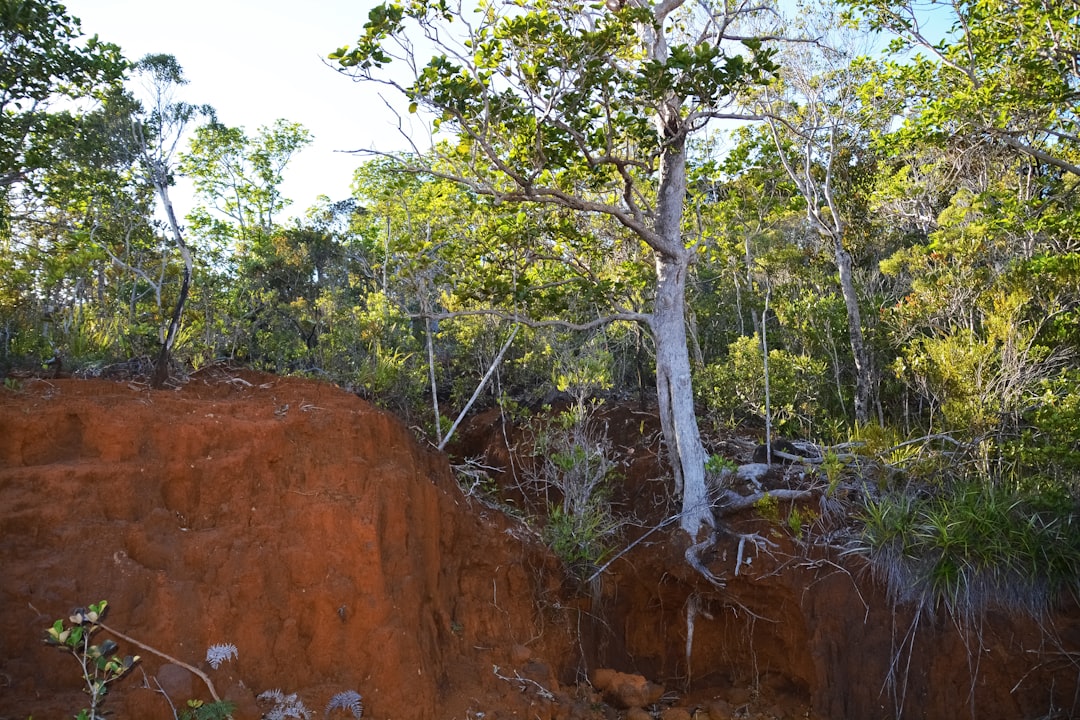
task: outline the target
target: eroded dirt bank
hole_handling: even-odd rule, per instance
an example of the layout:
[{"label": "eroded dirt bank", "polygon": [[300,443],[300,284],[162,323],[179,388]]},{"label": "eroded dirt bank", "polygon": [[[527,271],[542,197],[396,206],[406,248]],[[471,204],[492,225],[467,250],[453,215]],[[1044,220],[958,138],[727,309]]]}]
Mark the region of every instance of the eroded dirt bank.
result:
[{"label": "eroded dirt bank", "polygon": [[[237,719],[257,718],[268,709],[254,698],[266,689],[298,694],[318,718],[334,693],[354,689],[364,696],[365,718],[642,718],[641,711],[673,720],[745,718],[1034,718],[1075,716],[1080,626],[1075,612],[1052,617],[1058,645],[1032,625],[994,616],[983,625],[981,641],[964,643],[959,630],[942,618],[922,621],[910,657],[902,652],[912,618],[893,614],[881,592],[857,567],[832,556],[804,551],[780,528],[749,518],[742,521],[778,543],[771,554],[758,553],[734,575],[737,541],[723,542],[708,561],[729,586],[719,591],[684,566],[680,536],[656,531],[614,564],[592,596],[564,580],[560,566],[523,526],[462,495],[443,456],[422,448],[399,422],[340,389],[314,382],[216,370],[196,377],[178,391],[150,392],[138,384],[95,380],[27,380],[16,390],[0,388],[0,608],[0,719],[67,717],[86,705],[75,661],[41,642],[44,628],[76,606],[108,598],[110,625],[208,672],[223,693],[238,703]],[[628,459],[615,500],[653,525],[669,512],[649,418],[629,411],[609,422],[609,430]],[[191,675],[121,642],[122,650],[143,656],[139,670],[116,686],[105,707],[120,718],[173,718],[155,678],[176,704],[208,694]],[[582,682],[600,667],[640,674],[665,688],[662,701],[638,711],[608,706]],[[502,430],[481,420],[473,424],[470,448],[495,465],[508,446]],[[204,662],[207,646],[234,643],[240,657],[214,671]],[[902,697],[887,681],[891,671],[907,675]],[[688,651],[688,616],[694,624]]]},{"label": "eroded dirt bank", "polygon": [[[246,374],[195,378],[180,391],[150,392],[134,384],[84,380],[30,381],[18,393],[0,390],[0,501],[4,566],[0,623],[0,715],[10,718],[70,716],[84,705],[75,661],[41,642],[42,630],[76,606],[108,598],[110,625],[212,674],[219,689],[240,704],[239,718],[259,717],[252,698],[267,689],[299,694],[310,709],[321,710],[334,693],[351,689],[363,694],[368,718],[464,717],[471,704],[517,689],[494,677],[492,665],[508,665],[514,644],[529,644],[538,655],[567,647],[565,630],[534,614],[530,601],[558,571],[538,546],[515,540],[500,515],[477,516],[466,506],[442,457],[421,449],[401,423],[338,388],[304,381]],[[172,718],[162,695],[142,688],[143,676],[161,676],[158,658],[122,645],[143,657],[142,667],[116,687],[105,705],[122,718]],[[207,694],[191,676],[165,669],[173,702]],[[214,672],[202,662],[209,644],[233,643],[240,657]]]}]

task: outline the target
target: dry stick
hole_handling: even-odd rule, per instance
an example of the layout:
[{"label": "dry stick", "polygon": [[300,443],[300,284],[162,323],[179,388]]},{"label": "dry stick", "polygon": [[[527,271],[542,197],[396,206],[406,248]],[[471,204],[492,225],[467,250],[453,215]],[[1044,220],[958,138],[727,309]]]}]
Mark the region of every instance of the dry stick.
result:
[{"label": "dry stick", "polygon": [[197,668],[185,662],[171,656],[155,648],[145,644],[125,634],[118,631],[98,620],[96,624],[108,632],[146,651],[154,654],[184,668],[199,677],[206,685],[214,701],[218,703],[222,702],[210,678],[203,672]]},{"label": "dry stick", "polygon": [[554,701],[556,699],[554,694],[538,682],[528,678],[522,677],[518,671],[515,671],[513,678],[500,674],[501,668],[497,665],[493,666],[494,675],[498,678],[507,681],[512,682],[516,681],[522,683],[523,687],[530,684],[536,687],[538,695],[545,699]]},{"label": "dry stick", "polygon": [[766,462],[771,464],[773,452],[772,441],[772,426],[771,405],[769,359],[769,355],[766,329],[767,325],[767,316],[771,291],[771,285],[766,274],[766,289],[764,307],[762,313],[761,340],[763,355],[763,365],[765,400],[765,430]]},{"label": "dry stick", "polygon": [[[167,692],[162,687],[156,676],[153,676],[154,683],[158,688],[154,691],[163,695],[169,705],[174,717],[177,718],[178,714],[176,708]],[[148,689],[155,690],[149,686],[149,679],[146,675],[145,669],[143,670],[144,680],[144,687]]]},{"label": "dry stick", "polygon": [[425,332],[428,358],[429,374],[432,396],[436,435],[436,439],[441,447],[442,437],[441,420],[437,393],[438,392],[435,368],[435,361],[431,328],[431,318],[425,315]]},{"label": "dry stick", "polygon": [[509,348],[520,326],[515,324],[507,340],[481,380],[470,399],[438,446],[438,450],[443,450],[470,408],[483,390],[493,373],[500,363],[503,357]]},{"label": "dry stick", "polygon": [[591,582],[605,571],[612,564],[653,533],[669,525],[683,517],[681,512],[668,518],[649,530],[636,540],[619,552],[603,565],[594,572],[586,581],[586,583]]},{"label": "dry stick", "polygon": [[737,535],[739,542],[736,563],[735,576],[739,576],[741,566],[743,562],[745,545],[748,540],[753,544],[756,550],[768,552],[767,546],[778,547],[778,545],[761,536],[757,533],[741,533]]}]

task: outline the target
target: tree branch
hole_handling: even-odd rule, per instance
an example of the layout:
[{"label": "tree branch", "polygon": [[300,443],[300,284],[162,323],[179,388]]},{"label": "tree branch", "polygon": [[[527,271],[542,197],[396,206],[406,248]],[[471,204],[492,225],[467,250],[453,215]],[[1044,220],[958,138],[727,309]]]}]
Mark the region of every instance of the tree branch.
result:
[{"label": "tree branch", "polygon": [[422,313],[410,314],[413,318],[427,318],[440,321],[461,317],[491,316],[531,328],[554,327],[574,331],[588,331],[618,321],[634,322],[648,326],[651,320],[651,315],[643,313],[629,312],[619,312],[595,319],[586,323],[573,323],[561,320],[536,320],[529,317],[495,309],[478,309],[447,312],[427,315]]},{"label": "tree branch", "polygon": [[1020,152],[1072,174],[1080,176],[1080,166],[1074,164],[1045,152],[1020,141],[1011,133],[994,128],[987,128],[988,133],[1008,146]]}]

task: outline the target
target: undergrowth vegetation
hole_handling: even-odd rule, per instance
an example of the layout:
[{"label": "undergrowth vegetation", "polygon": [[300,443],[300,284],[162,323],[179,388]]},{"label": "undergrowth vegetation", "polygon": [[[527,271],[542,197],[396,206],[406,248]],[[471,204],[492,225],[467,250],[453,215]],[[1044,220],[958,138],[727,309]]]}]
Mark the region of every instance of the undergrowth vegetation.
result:
[{"label": "undergrowth vegetation", "polygon": [[[79,720],[101,720],[104,716],[102,705],[112,685],[128,675],[141,659],[137,656],[119,656],[119,644],[112,639],[92,644],[91,639],[102,631],[132,644],[176,666],[181,667],[202,680],[212,699],[208,702],[197,698],[189,699],[179,708],[155,677],[144,677],[144,687],[162,695],[177,720],[232,720],[235,703],[221,698],[211,678],[196,667],[105,624],[104,619],[109,603],[103,600],[84,607],[76,608],[67,619],[58,619],[46,630],[44,641],[72,655],[78,662],[85,692],[90,696],[90,707],[82,710],[75,717]],[[297,694],[285,694],[278,690],[263,692],[258,698],[271,706],[263,716],[269,720],[285,720],[289,718],[311,718],[312,714]],[[336,693],[326,706],[325,714],[332,717],[336,709],[359,720],[364,712],[362,696],[353,689]],[[230,643],[210,645],[206,655],[207,662],[215,671],[222,664],[238,657],[238,648]]]},{"label": "undergrowth vegetation", "polygon": [[876,576],[883,580],[894,602],[913,604],[932,613],[942,609],[953,617],[970,620],[994,607],[1041,618],[1069,591],[1080,598],[1080,516],[1074,499],[1060,491],[1034,491],[965,477],[919,494],[895,489],[867,502],[861,517],[862,529],[853,549],[866,555]]},{"label": "undergrowth vegetation", "polygon": [[610,501],[611,485],[619,479],[620,460],[616,458],[607,430],[598,413],[602,402],[591,397],[609,384],[605,352],[595,351],[575,358],[571,362],[561,364],[556,380],[557,387],[570,396],[570,404],[564,409],[533,423],[529,438],[531,462],[523,470],[524,483],[532,496],[541,499],[546,507],[542,536],[575,579],[582,583],[591,576],[614,549],[614,543],[625,520],[613,512]]}]

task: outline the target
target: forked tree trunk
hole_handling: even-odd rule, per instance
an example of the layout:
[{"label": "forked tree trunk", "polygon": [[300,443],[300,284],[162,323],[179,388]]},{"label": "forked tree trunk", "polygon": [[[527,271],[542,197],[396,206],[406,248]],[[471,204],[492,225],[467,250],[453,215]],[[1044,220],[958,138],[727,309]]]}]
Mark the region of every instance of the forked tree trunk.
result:
[{"label": "forked tree trunk", "polygon": [[185,257],[185,263],[180,290],[167,330],[165,340],[156,359],[151,384],[152,389],[161,389],[168,380],[172,350],[178,334],[183,312],[189,293],[192,273],[190,267],[189,253],[185,247],[181,252]]}]

